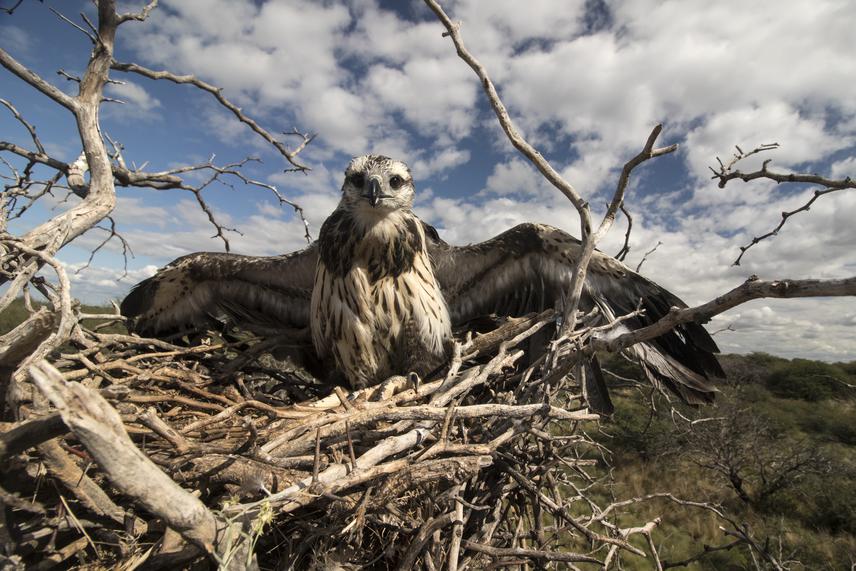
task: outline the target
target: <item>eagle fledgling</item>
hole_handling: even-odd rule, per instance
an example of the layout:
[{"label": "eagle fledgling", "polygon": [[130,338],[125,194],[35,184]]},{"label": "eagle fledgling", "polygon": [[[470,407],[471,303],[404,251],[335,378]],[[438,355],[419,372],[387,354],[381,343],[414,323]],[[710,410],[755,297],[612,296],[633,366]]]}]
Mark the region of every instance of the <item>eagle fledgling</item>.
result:
[{"label": "eagle fledgling", "polygon": [[346,170],[340,204],[321,227],[318,244],[319,256],[311,298],[310,322],[314,347],[321,358],[331,357],[354,389],[375,384],[396,373],[415,372],[423,376],[443,362],[452,337],[449,311],[432,267],[422,223],[412,212],[414,189],[412,176],[404,163],[383,156],[367,155],[353,159]]},{"label": "eagle fledgling", "polygon": [[[380,382],[390,375],[413,371],[424,375],[443,363],[451,337],[451,326],[463,327],[485,316],[519,316],[557,306],[563,300],[580,257],[581,241],[554,227],[526,222],[483,242],[459,247],[445,243],[434,228],[418,219],[411,210],[414,196],[413,180],[405,164],[385,157],[370,155],[354,159],[347,168],[340,205],[322,226],[319,241],[298,252],[268,258],[204,252],[181,257],[133,288],[120,307],[131,331],[160,336],[230,324],[273,339],[285,334],[301,336],[309,327],[315,351],[324,363],[331,360],[354,388]],[[725,376],[716,358],[717,344],[699,323],[682,323],[658,337],[627,348],[640,362],[653,385],[668,389],[694,405],[713,401],[715,389],[711,383]],[[595,250],[588,269],[579,307],[585,311],[597,308],[603,322],[644,309],[621,324],[631,331],[651,324],[669,314],[671,307],[687,307],[677,296],[604,253]],[[597,381],[591,387],[602,399],[586,397],[597,411],[609,415],[613,409],[594,358],[590,375],[585,375],[584,394],[590,377]]]}]

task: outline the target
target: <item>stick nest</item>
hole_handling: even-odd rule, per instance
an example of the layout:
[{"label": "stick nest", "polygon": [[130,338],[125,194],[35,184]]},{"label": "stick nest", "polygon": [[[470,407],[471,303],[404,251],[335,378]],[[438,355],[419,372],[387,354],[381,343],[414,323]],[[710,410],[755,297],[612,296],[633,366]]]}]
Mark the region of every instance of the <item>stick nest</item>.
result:
[{"label": "stick nest", "polygon": [[[98,345],[53,359],[65,383],[97,391],[117,412],[133,444],[176,483],[195,494],[229,531],[208,554],[165,524],[170,517],[147,509],[117,491],[114,477],[94,460],[74,429],[71,433],[32,382],[21,383],[20,422],[3,434],[4,476],[6,566],[46,569],[54,566],[121,569],[218,565],[229,568],[296,569],[481,568],[533,562],[549,567],[600,568],[621,551],[643,554],[627,541],[628,531],[618,526],[586,493],[597,479],[588,472],[603,459],[600,448],[585,432],[596,428],[596,415],[588,413],[572,375],[548,375],[564,357],[532,339],[554,323],[552,312],[504,321],[493,330],[456,344],[452,364],[430,378],[394,377],[377,386],[353,392],[320,383],[298,367],[276,359],[252,342],[202,344],[187,348],[123,336],[100,335]],[[21,454],[16,448],[22,433],[38,445]]]}]

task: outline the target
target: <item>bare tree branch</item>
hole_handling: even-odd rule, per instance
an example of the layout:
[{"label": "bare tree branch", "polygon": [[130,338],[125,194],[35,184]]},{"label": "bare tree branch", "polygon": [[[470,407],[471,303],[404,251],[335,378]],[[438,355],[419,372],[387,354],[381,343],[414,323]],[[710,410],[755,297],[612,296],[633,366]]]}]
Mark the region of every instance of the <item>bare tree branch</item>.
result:
[{"label": "bare tree branch", "polygon": [[522,137],[514,125],[485,68],[465,47],[460,32],[460,24],[451,20],[436,0],[424,0],[446,29],[445,35],[451,37],[458,54],[476,73],[503,130],[514,147],[526,157],[550,183],[569,199],[576,209],[580,218],[582,246],[569,288],[561,330],[561,334],[566,335],[575,328],[577,311],[588,265],[598,241],[602,239],[611,228],[618,210],[621,206],[631,171],[637,166],[650,159],[670,153],[677,149],[677,145],[654,149],[654,144],[662,129],[662,125],[655,126],[642,149],[637,155],[625,164],[612,199],[605,215],[596,231],[592,231],[592,220],[589,205],[572,185],[562,177],[536,149]]},{"label": "bare tree branch", "polygon": [[17,8],[23,3],[23,0],[15,0],[14,4],[9,8],[0,8],[0,10],[5,11],[8,15],[12,15]]},{"label": "bare tree branch", "polygon": [[12,104],[7,100],[0,98],[0,103],[9,109],[17,121],[21,123],[28,131],[40,155],[46,155],[46,152],[39,138],[33,125],[26,121]]},{"label": "bare tree branch", "polygon": [[658,240],[657,244],[652,248],[650,250],[646,251],[643,257],[637,265],[635,269],[637,273],[640,271],[642,266],[647,259],[649,255],[653,254],[659,247],[663,242]]},{"label": "bare tree branch", "polygon": [[153,10],[158,6],[158,0],[150,0],[140,12],[132,13],[134,12],[122,14],[119,17],[120,23],[131,20],[140,21],[145,21]]},{"label": "bare tree branch", "polygon": [[620,209],[627,219],[628,222],[623,245],[619,251],[615,256],[616,259],[623,262],[630,251],[629,242],[633,224],[633,219],[630,213],[622,202]]},{"label": "bare tree branch", "polygon": [[762,281],[753,276],[741,285],[703,305],[684,309],[673,307],[667,316],[652,325],[623,334],[609,341],[596,340],[594,346],[598,349],[605,349],[611,351],[618,351],[637,343],[657,337],[670,330],[678,324],[692,321],[704,323],[714,316],[752,299],[767,298],[792,298],[807,297],[852,296],[856,295],[856,277],[841,279],[819,280],[788,280]]},{"label": "bare tree branch", "polygon": [[130,245],[127,241],[121,234],[117,232],[115,220],[110,216],[106,217],[110,224],[110,228],[106,228],[100,225],[92,228],[107,232],[107,236],[94,248],[91,251],[86,263],[74,272],[78,274],[89,267],[95,256],[108,242],[114,238],[118,239],[122,245],[123,265],[123,273],[118,279],[120,280],[127,276],[128,264],[128,256],[135,257]]},{"label": "bare tree branch", "polygon": [[98,44],[98,37],[97,30],[95,30],[91,23],[87,21],[92,31],[87,30],[75,23],[67,17],[52,7],[49,7],[49,10],[66,23],[70,25],[88,37],[93,44]]},{"label": "bare tree branch", "polygon": [[45,80],[37,74],[20,63],[7,52],[0,47],[0,64],[18,77],[58,103],[74,113],[77,105],[75,99],[67,95],[56,87]]},{"label": "bare tree branch", "polygon": [[189,84],[212,94],[222,106],[229,110],[238,120],[247,125],[256,133],[273,146],[297,171],[306,172],[312,169],[297,161],[297,155],[315,136],[310,134],[298,134],[302,139],[301,143],[293,150],[288,150],[283,143],[278,140],[269,132],[262,127],[254,120],[246,115],[241,109],[226,98],[222,93],[222,89],[214,86],[198,79],[192,75],[177,75],[167,71],[149,69],[134,63],[123,63],[113,60],[111,68],[119,71],[136,73],[150,79],[160,80],[164,79],[180,84]]},{"label": "bare tree branch", "polygon": [[753,155],[778,148],[778,143],[761,144],[750,152],[744,152],[738,145],[732,158],[728,163],[724,163],[717,157],[719,170],[709,167],[713,174],[712,178],[718,180],[718,188],[724,188],[732,180],[739,179],[745,182],[760,179],[771,180],[779,184],[792,183],[813,184],[825,187],[814,190],[810,199],[801,206],[793,210],[782,212],[779,224],[768,232],[762,235],[753,237],[749,243],[740,247],[740,253],[733,263],[734,266],[739,266],[743,256],[751,247],[766,239],[777,235],[791,216],[801,212],[808,211],[817,199],[828,194],[847,189],[856,189],[856,181],[849,177],[842,179],[832,179],[814,174],[780,173],[767,170],[771,159],[765,160],[759,170],[748,173],[733,169],[737,163]]},{"label": "bare tree branch", "polygon": [[169,525],[208,553],[213,552],[217,536],[217,522],[212,513],[194,496],[183,490],[160,470],[134,446],[124,429],[120,418],[114,409],[96,393],[77,384],[68,384],[58,371],[46,363],[40,363],[30,368],[30,373],[38,386],[57,408],[65,423],[86,446],[95,459],[103,466],[117,487],[165,519]]}]

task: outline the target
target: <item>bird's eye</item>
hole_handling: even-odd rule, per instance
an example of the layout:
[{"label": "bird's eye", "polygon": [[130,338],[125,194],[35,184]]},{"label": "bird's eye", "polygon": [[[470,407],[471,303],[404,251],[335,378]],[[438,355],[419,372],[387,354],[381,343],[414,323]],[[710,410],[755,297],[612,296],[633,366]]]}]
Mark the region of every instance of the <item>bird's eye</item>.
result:
[{"label": "bird's eye", "polygon": [[365,183],[365,175],[357,173],[359,174],[353,174],[348,177],[350,184],[358,188],[362,188]]},{"label": "bird's eye", "polygon": [[391,188],[396,190],[400,188],[404,184],[404,180],[400,175],[395,175],[390,178],[390,184]]}]

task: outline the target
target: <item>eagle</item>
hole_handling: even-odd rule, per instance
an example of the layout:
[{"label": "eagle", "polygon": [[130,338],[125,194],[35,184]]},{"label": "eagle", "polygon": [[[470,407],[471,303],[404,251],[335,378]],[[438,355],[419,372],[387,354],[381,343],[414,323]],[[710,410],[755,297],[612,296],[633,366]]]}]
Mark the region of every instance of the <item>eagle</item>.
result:
[{"label": "eagle", "polygon": [[[423,376],[445,362],[453,339],[453,330],[486,316],[511,317],[551,308],[562,302],[581,252],[580,241],[555,227],[524,222],[485,242],[460,247],[447,244],[433,227],[418,218],[412,210],[416,187],[405,163],[378,154],[354,158],[346,168],[340,203],[323,224],[317,241],[302,251],[277,256],[259,257],[225,253],[196,253],[181,257],[134,287],[120,306],[132,332],[155,337],[227,323],[266,336],[309,330],[317,358],[330,362],[353,388],[376,384],[393,374],[415,372]],[[702,325],[691,322],[631,348],[654,386],[667,388],[691,405],[713,401],[715,381],[726,376],[715,356],[720,350]],[[590,262],[580,304],[583,310],[597,309],[604,322],[643,309],[620,325],[632,330],[654,323],[675,307],[687,307],[678,297],[598,250]]]}]

